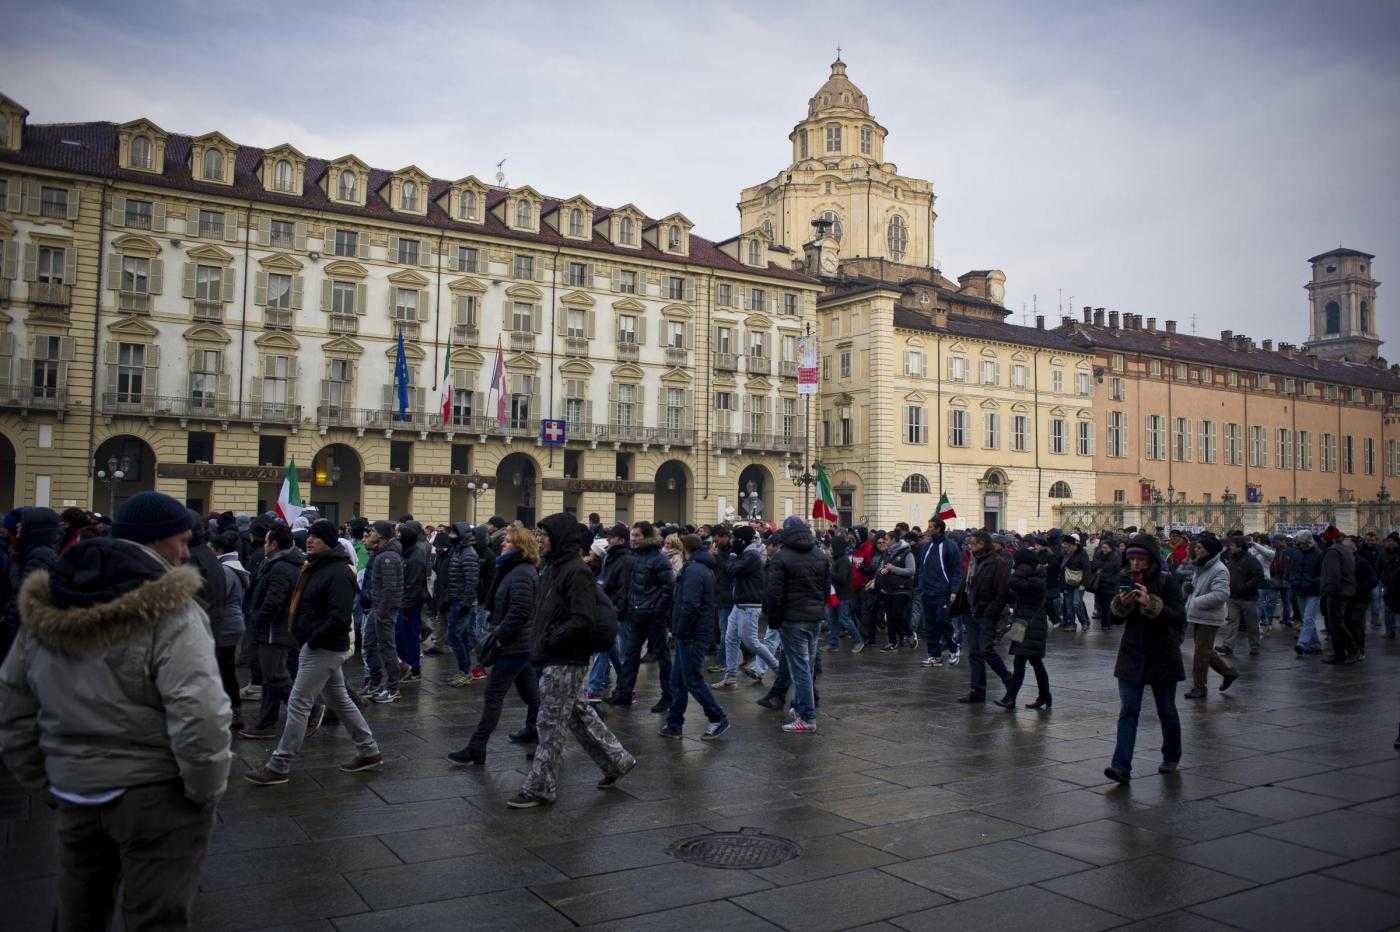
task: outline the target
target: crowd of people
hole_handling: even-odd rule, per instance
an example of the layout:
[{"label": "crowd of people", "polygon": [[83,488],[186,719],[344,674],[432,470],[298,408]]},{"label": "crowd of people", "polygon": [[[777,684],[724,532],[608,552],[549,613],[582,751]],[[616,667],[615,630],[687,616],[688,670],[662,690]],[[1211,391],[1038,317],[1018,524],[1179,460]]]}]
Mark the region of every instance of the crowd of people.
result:
[{"label": "crowd of people", "polygon": [[[288,524],[276,516],[196,515],[165,494],[145,491],[124,502],[113,520],[77,509],[21,508],[0,519],[0,751],[14,776],[55,808],[61,852],[58,928],[102,927],[118,904],[130,927],[188,925],[202,856],[230,773],[232,740],[269,742],[266,761],[241,776],[258,787],[286,784],[308,735],[339,723],[356,746],[343,772],[373,771],[386,760],[371,726],[373,706],[397,703],[422,680],[424,654],[451,658],[445,687],[484,690],[480,716],[464,747],[447,755],[456,765],[482,766],[512,689],[525,706],[525,723],[507,739],[529,749],[529,771],[507,806],[528,810],[556,799],[565,733],[574,735],[601,772],[598,788],[611,788],[638,764],[606,723],[640,703],[659,716],[658,736],[679,740],[693,699],[706,719],[700,740],[723,740],[741,684],[767,688],[755,702],[781,715],[782,733],[817,733],[823,653],[881,651],[931,671],[967,667],[966,705],[988,702],[988,670],[1004,687],[995,705],[1016,712],[1028,665],[1037,691],[1024,708],[1045,715],[1054,707],[1047,653],[1052,631],[1122,627],[1113,673],[1121,695],[1117,740],[1106,778],[1129,782],[1143,696],[1150,686],[1163,732],[1161,773],[1175,771],[1183,751],[1175,690],[1188,676],[1182,648],[1190,632],[1190,687],[1183,698],[1204,701],[1212,669],[1224,693],[1239,679],[1235,649],[1259,653],[1261,630],[1287,631],[1300,658],[1331,651],[1324,664],[1362,663],[1369,628],[1394,639],[1400,617],[1400,534],[1349,536],[1332,527],[1274,536],[1204,531],[1004,534],[952,530],[935,517],[926,527],[814,529],[803,519],[678,527],[550,515],[533,528],[505,520],[425,526],[411,517],[337,525],[308,508]],[[643,697],[642,666],[657,666],[657,698]]]}]

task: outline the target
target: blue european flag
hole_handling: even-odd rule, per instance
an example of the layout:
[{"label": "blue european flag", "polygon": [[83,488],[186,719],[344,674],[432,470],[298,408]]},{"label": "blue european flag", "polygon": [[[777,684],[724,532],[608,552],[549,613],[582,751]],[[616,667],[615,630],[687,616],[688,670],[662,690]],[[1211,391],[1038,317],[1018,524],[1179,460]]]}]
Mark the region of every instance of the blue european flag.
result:
[{"label": "blue european flag", "polygon": [[402,329],[398,334],[395,368],[395,381],[397,396],[397,420],[407,420],[409,403],[409,373],[406,359],[405,344]]}]

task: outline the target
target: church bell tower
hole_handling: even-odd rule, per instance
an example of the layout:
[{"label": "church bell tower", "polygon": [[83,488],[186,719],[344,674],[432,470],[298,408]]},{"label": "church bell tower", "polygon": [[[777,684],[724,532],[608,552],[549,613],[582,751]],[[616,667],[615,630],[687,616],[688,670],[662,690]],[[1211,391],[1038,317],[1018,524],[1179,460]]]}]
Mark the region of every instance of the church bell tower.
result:
[{"label": "church bell tower", "polygon": [[1371,263],[1375,256],[1354,249],[1339,248],[1310,258],[1312,277],[1306,287],[1310,300],[1309,339],[1303,350],[1327,359],[1371,360],[1378,356],[1381,343],[1376,331],[1376,291],[1380,283],[1371,277]]}]

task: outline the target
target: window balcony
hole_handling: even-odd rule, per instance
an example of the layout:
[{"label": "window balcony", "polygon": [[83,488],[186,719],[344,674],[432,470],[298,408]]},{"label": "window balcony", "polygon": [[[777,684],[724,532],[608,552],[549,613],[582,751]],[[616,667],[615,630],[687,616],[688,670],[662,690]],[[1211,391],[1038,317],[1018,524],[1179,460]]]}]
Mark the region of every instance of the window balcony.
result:
[{"label": "window balcony", "polygon": [[285,424],[291,426],[301,423],[302,407],[298,404],[247,401],[240,402],[233,398],[220,397],[214,394],[166,396],[143,392],[104,392],[100,400],[101,411],[104,415],[157,417],[188,421],[206,421]]},{"label": "window balcony", "polygon": [[675,347],[667,347],[665,351],[665,360],[667,365],[678,367],[688,367],[690,364],[690,353],[687,349]]},{"label": "window balcony", "polygon": [[690,447],[694,445],[696,432],[692,429],[668,427],[649,428],[648,438],[651,442],[667,446],[677,446]]},{"label": "window balcony", "polygon": [[803,447],[803,437],[799,434],[751,432],[718,432],[713,435],[716,448],[752,451],[777,452],[800,452]]},{"label": "window balcony", "polygon": [[196,299],[193,303],[193,319],[197,321],[212,322],[223,322],[225,317],[224,304],[219,301],[212,301]]},{"label": "window balcony", "polygon": [[328,320],[328,329],[331,334],[340,335],[357,335],[359,328],[359,319],[357,315],[351,315],[331,314]]},{"label": "window balcony", "polygon": [[596,425],[595,429],[596,439],[603,441],[640,443],[647,439],[647,428],[641,425],[629,424],[608,423]]},{"label": "window balcony", "polygon": [[[33,410],[53,412],[61,416],[67,409],[67,396],[65,387],[55,387],[14,384],[0,385],[0,409],[15,410],[25,413]],[[15,362],[21,372],[29,372],[32,368],[32,360],[20,359]]]},{"label": "window balcony", "polygon": [[508,334],[508,342],[509,348],[513,351],[519,351],[534,352],[536,345],[536,334],[531,331],[510,331]]},{"label": "window balcony", "polygon": [[123,291],[118,293],[118,308],[121,312],[136,314],[149,314],[151,310],[151,296],[144,292],[131,292]]},{"label": "window balcony", "polygon": [[587,357],[589,354],[589,345],[590,341],[584,337],[569,336],[565,338],[565,351],[566,355],[576,357]]},{"label": "window balcony", "polygon": [[751,375],[767,375],[771,373],[772,369],[772,361],[770,358],[756,355],[750,355],[746,357],[746,372]]},{"label": "window balcony", "polygon": [[392,334],[395,340],[401,332],[405,340],[410,341],[416,341],[420,339],[421,331],[421,323],[416,320],[392,320]]},{"label": "window balcony", "polygon": [[731,353],[716,352],[713,354],[714,368],[717,370],[734,372],[738,370],[738,355]]},{"label": "window balcony", "polygon": [[453,340],[456,345],[475,345],[479,340],[480,336],[479,327],[474,324],[456,324],[453,328]]},{"label": "window balcony", "polygon": [[266,330],[292,330],[294,314],[292,310],[267,307],[264,311],[264,324]]},{"label": "window balcony", "polygon": [[797,363],[793,360],[783,360],[779,363],[780,367],[779,373],[782,378],[796,378],[797,374]]},{"label": "window balcony", "polygon": [[61,283],[36,281],[29,284],[29,301],[36,305],[67,307],[72,305],[71,286]]},{"label": "window balcony", "polygon": [[619,342],[616,346],[616,356],[619,361],[638,361],[640,357],[640,345],[634,342]]}]

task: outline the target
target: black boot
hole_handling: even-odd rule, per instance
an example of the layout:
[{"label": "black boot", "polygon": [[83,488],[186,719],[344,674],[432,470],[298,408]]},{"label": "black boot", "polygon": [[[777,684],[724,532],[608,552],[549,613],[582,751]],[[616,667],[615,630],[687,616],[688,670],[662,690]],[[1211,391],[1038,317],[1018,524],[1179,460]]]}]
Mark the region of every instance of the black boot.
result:
[{"label": "black boot", "polygon": [[452,752],[447,755],[449,759],[456,763],[466,765],[473,764],[484,767],[485,759],[485,752],[484,748],[469,744],[460,751]]},{"label": "black boot", "polygon": [[783,706],[785,697],[774,692],[770,691],[761,699],[757,701],[758,705],[771,710],[780,710]]},{"label": "black boot", "polygon": [[532,744],[537,743],[538,739],[537,731],[527,728],[523,728],[519,731],[508,735],[508,739],[511,743],[520,744]]},{"label": "black boot", "polygon": [[1047,695],[1045,696],[1040,696],[1032,703],[1025,707],[1028,709],[1049,711],[1052,706],[1052,698]]}]

